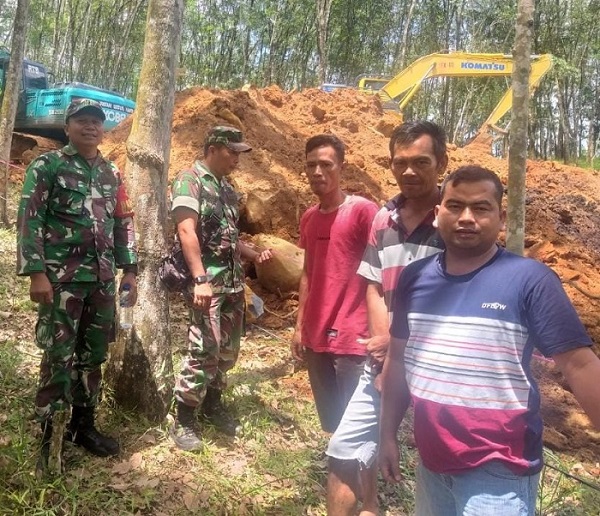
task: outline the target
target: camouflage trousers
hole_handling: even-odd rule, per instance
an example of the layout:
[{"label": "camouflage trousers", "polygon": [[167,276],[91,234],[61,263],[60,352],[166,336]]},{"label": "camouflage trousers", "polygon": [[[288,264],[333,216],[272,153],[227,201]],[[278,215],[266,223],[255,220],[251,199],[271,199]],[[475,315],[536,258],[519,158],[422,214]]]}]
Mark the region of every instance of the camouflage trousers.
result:
[{"label": "camouflage trousers", "polygon": [[194,309],[190,309],[190,324],[188,328],[188,350],[182,364],[182,368],[175,385],[175,396],[176,400],[190,406],[197,407],[202,403],[208,386],[223,390],[226,386],[226,372],[235,365],[239,352],[242,332],[245,302],[244,291],[237,293],[213,295],[208,313]]},{"label": "camouflage trousers", "polygon": [[39,305],[36,333],[36,345],[43,350],[38,390],[35,401],[36,418],[41,421],[51,417],[55,411],[67,409],[70,404],[84,407],[95,406],[98,397],[102,375],[101,365],[106,359],[115,312],[115,281],[99,283],[53,283],[54,292],[53,303]]}]

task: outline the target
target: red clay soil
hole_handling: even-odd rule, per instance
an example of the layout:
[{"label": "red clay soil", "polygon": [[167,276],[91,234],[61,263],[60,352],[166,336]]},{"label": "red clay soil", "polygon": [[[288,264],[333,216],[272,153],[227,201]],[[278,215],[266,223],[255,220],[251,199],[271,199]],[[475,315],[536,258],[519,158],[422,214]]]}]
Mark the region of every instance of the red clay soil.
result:
[{"label": "red clay soil", "polygon": [[[397,193],[397,187],[388,167],[388,135],[398,120],[393,114],[383,113],[378,98],[340,89],[328,94],[316,89],[287,93],[273,86],[265,89],[224,91],[194,88],[178,93],[173,122],[170,177],[191,164],[201,151],[206,130],[215,124],[231,124],[240,127],[255,150],[241,157],[239,170],[233,175],[233,182],[242,195],[242,209],[247,196],[263,192],[271,200],[269,213],[252,228],[242,215],[242,228],[250,234],[262,231],[296,241],[300,216],[314,200],[303,171],[304,144],[308,136],[323,132],[334,133],[346,142],[348,167],[343,178],[343,186],[346,191],[361,194],[380,203]],[[599,317],[600,277],[595,266],[600,250],[600,232],[596,229],[600,222],[600,180],[595,172],[562,165],[555,162],[528,161],[527,248],[528,254],[550,265],[561,277],[594,339],[600,343]],[[487,145],[474,144],[463,148],[449,147],[449,171],[468,163],[480,164],[494,170],[506,182],[508,162],[491,156]],[[103,151],[122,168],[125,162],[125,141],[130,131],[130,119],[126,121],[105,137]]]},{"label": "red clay soil", "polygon": [[[383,113],[378,98],[340,89],[328,94],[316,89],[287,93],[273,85],[269,88],[228,91],[194,88],[177,93],[172,133],[170,177],[188,166],[201,154],[204,136],[209,127],[219,124],[239,126],[254,150],[241,158],[239,170],[233,176],[235,186],[242,195],[242,229],[249,234],[266,232],[294,241],[298,238],[299,217],[314,200],[303,172],[304,143],[309,136],[320,133],[334,133],[347,144],[347,170],[342,181],[345,191],[361,194],[380,203],[397,193],[397,187],[388,168],[388,135],[398,121],[394,114]],[[565,166],[555,162],[528,161],[527,174],[527,254],[549,265],[560,277],[579,314],[600,351],[600,274],[596,265],[600,256],[600,180],[596,172]],[[600,460],[600,433],[594,433],[571,394],[556,376],[551,363],[540,361],[535,367],[545,397],[544,412],[548,428],[547,443],[555,449],[573,452],[590,460]],[[489,147],[479,142],[469,146],[449,149],[449,171],[468,163],[480,164],[494,170],[506,182],[508,162],[490,156]],[[260,324],[275,327],[289,326],[289,315],[297,304],[295,297],[279,298],[262,292],[255,280],[251,285],[266,299],[268,308],[284,318],[269,314]],[[125,162],[125,144],[131,125],[129,118],[106,136],[103,151],[122,168]],[[247,220],[243,208],[249,195],[263,199],[267,208],[260,219]]]}]

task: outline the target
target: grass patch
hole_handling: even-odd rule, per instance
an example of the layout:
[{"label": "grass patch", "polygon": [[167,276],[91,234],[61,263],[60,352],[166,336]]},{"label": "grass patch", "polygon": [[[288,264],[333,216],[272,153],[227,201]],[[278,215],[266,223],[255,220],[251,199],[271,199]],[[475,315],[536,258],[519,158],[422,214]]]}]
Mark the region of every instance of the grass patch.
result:
[{"label": "grass patch", "polygon": [[540,515],[555,516],[586,516],[594,514],[600,514],[598,507],[600,507],[600,491],[570,476],[578,477],[600,489],[597,475],[595,478],[587,474],[582,464],[545,448],[544,455],[546,465],[541,474],[537,510]]},{"label": "grass patch", "polygon": [[600,157],[596,157],[590,162],[589,158],[585,157],[578,157],[575,163],[575,166],[586,169],[590,169],[596,171],[600,170]]},{"label": "grass patch", "polygon": [[[65,445],[66,473],[61,477],[36,480],[34,474],[40,430],[31,418],[40,354],[33,341],[37,307],[29,301],[29,280],[15,276],[15,229],[0,229],[0,253],[4,258],[0,264],[0,515],[120,515],[125,514],[188,515],[325,515],[326,459],[324,453],[328,439],[320,430],[305,371],[293,372],[287,342],[251,328],[243,342],[239,363],[229,376],[231,386],[225,394],[226,401],[234,405],[242,424],[242,433],[234,439],[222,436],[212,427],[204,427],[204,449],[198,453],[182,453],[173,446],[168,434],[169,421],[155,426],[134,413],[122,410],[114,401],[110,391],[105,385],[98,413],[98,427],[119,439],[122,451],[118,457],[108,459],[96,458],[69,444]],[[540,515],[597,515],[600,499],[597,492],[547,468],[542,478],[538,508]],[[414,477],[417,455],[410,443],[410,418],[401,430],[402,472],[405,480],[397,487],[378,481],[382,515],[414,514]],[[180,356],[176,348],[185,347],[185,324],[178,306],[173,306],[174,371],[178,372]],[[547,459],[569,472],[574,466],[574,459],[547,452]]]}]

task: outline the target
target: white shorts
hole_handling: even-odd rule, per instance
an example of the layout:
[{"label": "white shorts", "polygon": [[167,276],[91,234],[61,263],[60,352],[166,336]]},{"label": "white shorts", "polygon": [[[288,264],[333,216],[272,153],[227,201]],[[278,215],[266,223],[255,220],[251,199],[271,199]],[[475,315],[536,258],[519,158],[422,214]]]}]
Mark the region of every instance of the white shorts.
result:
[{"label": "white shorts", "polygon": [[341,460],[357,460],[361,469],[371,467],[377,457],[379,436],[379,419],[381,395],[375,387],[374,382],[376,376],[367,365],[361,377],[354,393],[349,402],[337,429],[330,440],[326,453],[330,457]]}]

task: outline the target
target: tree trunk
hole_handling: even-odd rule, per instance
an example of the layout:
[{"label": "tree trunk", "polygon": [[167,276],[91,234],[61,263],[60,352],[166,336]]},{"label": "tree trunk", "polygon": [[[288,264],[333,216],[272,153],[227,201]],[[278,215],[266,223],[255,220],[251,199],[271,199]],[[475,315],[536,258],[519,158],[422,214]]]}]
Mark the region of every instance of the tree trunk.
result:
[{"label": "tree trunk", "polygon": [[120,70],[125,46],[129,44],[129,37],[133,26],[137,16],[142,7],[144,0],[138,0],[136,4],[132,6],[128,14],[129,19],[126,27],[122,39],[119,43],[118,52],[116,57],[113,62],[112,67],[111,77],[106,87],[108,90],[114,90],[116,86],[116,81],[119,70]]},{"label": "tree trunk", "polygon": [[52,41],[53,41],[53,46],[52,69],[55,74],[59,67],[59,40],[61,17],[63,4],[63,0],[58,0],[55,9],[54,25]]},{"label": "tree trunk", "polygon": [[317,43],[319,63],[318,72],[318,76],[321,84],[325,83],[328,70],[328,26],[332,0],[317,0],[316,4],[317,10]]},{"label": "tree trunk", "polygon": [[11,46],[11,56],[5,82],[4,93],[2,99],[2,105],[0,109],[0,169],[2,173],[0,180],[0,221],[5,227],[9,226],[8,212],[7,208],[8,196],[9,171],[10,153],[15,119],[16,115],[23,68],[23,63],[29,5],[29,0],[18,0],[13,27]]},{"label": "tree trunk", "polygon": [[534,0],[519,0],[516,26],[514,55],[514,67],[512,76],[513,98],[509,147],[508,203],[507,238],[507,249],[520,255],[524,254],[525,218],[526,177],[529,94],[530,58],[533,33]]},{"label": "tree trunk", "polygon": [[158,266],[167,246],[167,185],[176,76],[183,12],[183,0],[149,0],[143,60],[131,133],[127,141],[127,159],[125,174],[135,212],[136,232],[140,258],[138,278],[138,301],[134,313],[132,331],[119,332],[117,343],[113,348],[107,369],[107,377],[115,394],[115,398],[122,406],[135,409],[152,421],[160,421],[166,416],[172,399],[172,367],[168,297],[167,292],[158,279]]},{"label": "tree trunk", "polygon": [[571,163],[571,131],[568,116],[568,108],[565,90],[566,86],[563,90],[563,85],[557,81],[557,90],[559,114],[559,141],[558,143],[562,151],[560,156],[565,164]]},{"label": "tree trunk", "polygon": [[407,18],[403,21],[404,27],[401,46],[401,51],[398,66],[398,70],[404,69],[405,65],[406,57],[408,46],[408,40],[412,23],[412,18],[416,0],[411,0],[411,2]]}]

